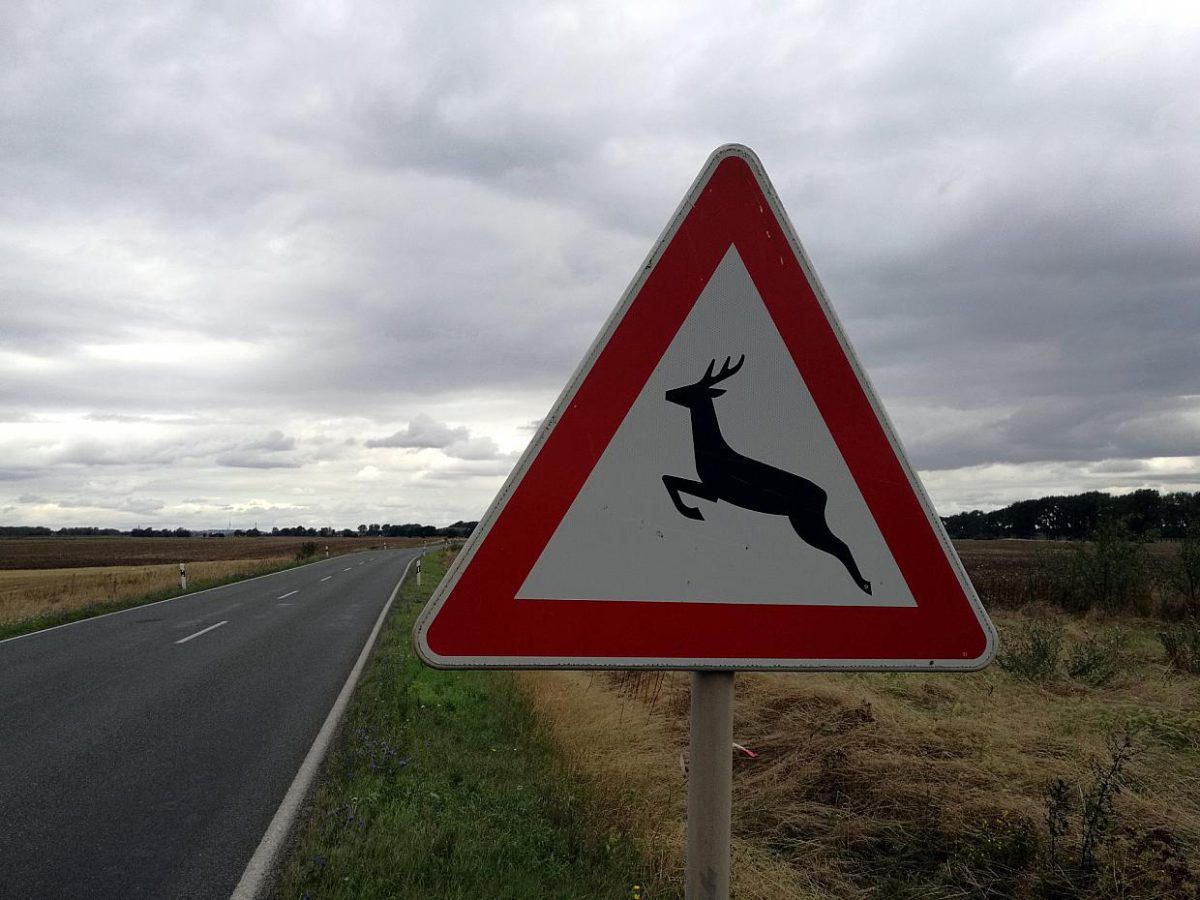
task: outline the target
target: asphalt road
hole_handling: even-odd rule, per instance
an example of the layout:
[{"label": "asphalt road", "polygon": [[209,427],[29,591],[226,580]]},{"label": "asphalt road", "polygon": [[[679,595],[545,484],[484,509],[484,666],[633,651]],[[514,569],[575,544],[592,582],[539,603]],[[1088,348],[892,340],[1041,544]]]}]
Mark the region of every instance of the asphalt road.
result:
[{"label": "asphalt road", "polygon": [[122,898],[228,898],[334,702],[414,550],[371,552],[322,560],[300,568],[0,643],[0,898]]}]

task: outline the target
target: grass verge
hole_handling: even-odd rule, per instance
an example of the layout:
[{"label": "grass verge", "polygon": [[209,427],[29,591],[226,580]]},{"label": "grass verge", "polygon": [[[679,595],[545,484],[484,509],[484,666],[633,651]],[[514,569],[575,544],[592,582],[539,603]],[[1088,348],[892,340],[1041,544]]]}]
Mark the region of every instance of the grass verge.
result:
[{"label": "grass verge", "polygon": [[598,830],[587,821],[593,799],[586,784],[570,772],[510,673],[437,671],[424,666],[412,652],[410,632],[416,613],[445,569],[448,553],[426,555],[423,590],[410,577],[389,617],[318,786],[272,896],[316,900],[435,897],[441,900],[567,898],[678,898],[676,891],[641,880],[642,859],[621,830]]},{"label": "grass verge", "polygon": [[294,560],[270,561],[244,569],[206,578],[189,575],[187,591],[183,591],[177,585],[84,604],[76,607],[53,609],[44,612],[7,621],[0,621],[0,640],[6,639],[118,611],[165,600],[285,570],[303,564]]}]

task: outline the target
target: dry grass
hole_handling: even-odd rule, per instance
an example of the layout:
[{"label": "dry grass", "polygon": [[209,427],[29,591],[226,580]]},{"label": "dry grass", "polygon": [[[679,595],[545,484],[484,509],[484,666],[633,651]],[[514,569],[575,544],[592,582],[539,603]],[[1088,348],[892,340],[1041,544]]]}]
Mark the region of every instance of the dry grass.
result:
[{"label": "dry grass", "polygon": [[[179,584],[178,564],[161,565],[96,567],[54,569],[0,570],[0,622],[14,621],[48,613],[66,612],[95,603],[105,603],[138,597]],[[187,566],[189,583],[217,580],[284,563],[287,558],[190,562]]]},{"label": "dry grass", "polygon": [[[1094,688],[1063,675],[1045,684],[1032,684],[998,668],[967,675],[867,674],[739,674],[734,739],[759,753],[757,760],[736,758],[734,798],[734,884],[738,898],[906,898],[1119,896],[1129,898],[1200,897],[1200,679],[1169,673],[1151,622],[1128,622],[1128,671],[1104,688]],[[555,673],[523,674],[522,683],[573,765],[596,782],[608,826],[631,829],[666,877],[682,872],[685,788],[679,760],[687,742],[688,676]],[[1086,791],[1094,762],[1106,759],[1108,737],[1131,729],[1137,754],[1128,767],[1126,787],[1116,801],[1116,821],[1099,856],[1099,872],[1062,883],[1048,858],[1045,788],[1057,776]],[[1066,622],[1071,643],[1107,624]],[[999,617],[1002,634],[1024,622],[1024,613]],[[1067,843],[1079,838],[1078,822]]]}]

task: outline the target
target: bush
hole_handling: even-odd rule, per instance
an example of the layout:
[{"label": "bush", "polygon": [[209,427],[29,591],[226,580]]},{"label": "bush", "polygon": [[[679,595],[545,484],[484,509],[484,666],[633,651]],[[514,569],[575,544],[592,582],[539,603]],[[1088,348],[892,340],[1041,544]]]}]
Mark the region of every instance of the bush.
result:
[{"label": "bush", "polygon": [[316,555],[317,549],[317,543],[310,541],[302,543],[296,554],[297,561],[304,561],[311,558]]},{"label": "bush", "polygon": [[1192,616],[1200,616],[1200,523],[1192,525],[1186,530],[1175,554],[1162,562],[1159,573],[1161,584],[1182,601],[1185,611]]},{"label": "bush", "polygon": [[1178,624],[1167,627],[1158,634],[1172,668],[1180,672],[1195,674],[1200,674],[1200,619],[1190,618]]},{"label": "bush", "polygon": [[1122,522],[1109,519],[1096,528],[1090,540],[1075,546],[1071,566],[1072,579],[1079,593],[1083,611],[1095,605],[1109,612],[1127,611],[1139,604],[1145,606],[1150,596],[1150,588],[1144,543],[1134,538]]},{"label": "bush", "polygon": [[1054,677],[1057,670],[1063,639],[1063,628],[1056,622],[1047,620],[1026,622],[1016,634],[1006,637],[1002,644],[1003,649],[996,659],[999,665],[1006,670],[1020,677],[1035,681],[1044,681]]},{"label": "bush", "polygon": [[1067,659],[1067,672],[1071,677],[1097,687],[1108,684],[1125,669],[1128,637],[1124,631],[1114,629],[1103,636],[1090,636],[1073,648]]}]

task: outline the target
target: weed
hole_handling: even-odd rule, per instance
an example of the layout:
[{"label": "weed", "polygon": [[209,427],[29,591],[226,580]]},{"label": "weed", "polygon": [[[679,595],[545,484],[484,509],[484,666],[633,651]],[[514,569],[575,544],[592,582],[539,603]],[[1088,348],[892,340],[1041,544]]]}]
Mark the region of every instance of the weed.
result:
[{"label": "weed", "polygon": [[1048,836],[1048,853],[1051,864],[1057,864],[1060,845],[1070,831],[1071,787],[1062,777],[1056,777],[1045,789],[1046,814],[1045,818]]},{"label": "weed", "polygon": [[1173,669],[1182,673],[1200,674],[1200,619],[1193,617],[1174,625],[1167,625],[1158,635]]},{"label": "weed", "polygon": [[[1107,741],[1107,758],[1092,763],[1086,787],[1078,787],[1060,776],[1047,785],[1044,792],[1046,811],[1044,819],[1048,837],[1046,858],[1040,874],[1046,893],[1052,896],[1080,896],[1096,882],[1099,866],[1098,853],[1113,835],[1117,821],[1115,801],[1126,784],[1126,766],[1136,754],[1132,730],[1127,728],[1118,734],[1110,735]],[[1072,820],[1076,825],[1077,842],[1068,849],[1066,840],[1072,832]]]},{"label": "weed", "polygon": [[1025,623],[1015,635],[1007,636],[1002,644],[1003,649],[996,660],[1001,667],[1017,676],[1034,681],[1047,681],[1056,675],[1063,639],[1063,630],[1061,625],[1051,620],[1034,620]]},{"label": "weed", "polygon": [[1115,820],[1114,800],[1124,788],[1124,767],[1135,754],[1131,733],[1127,731],[1118,738],[1110,738],[1108,744],[1109,758],[1106,762],[1093,764],[1092,781],[1088,789],[1083,793],[1081,816],[1081,839],[1079,848],[1078,865],[1081,871],[1089,875],[1095,871],[1096,850],[1108,836]]}]

